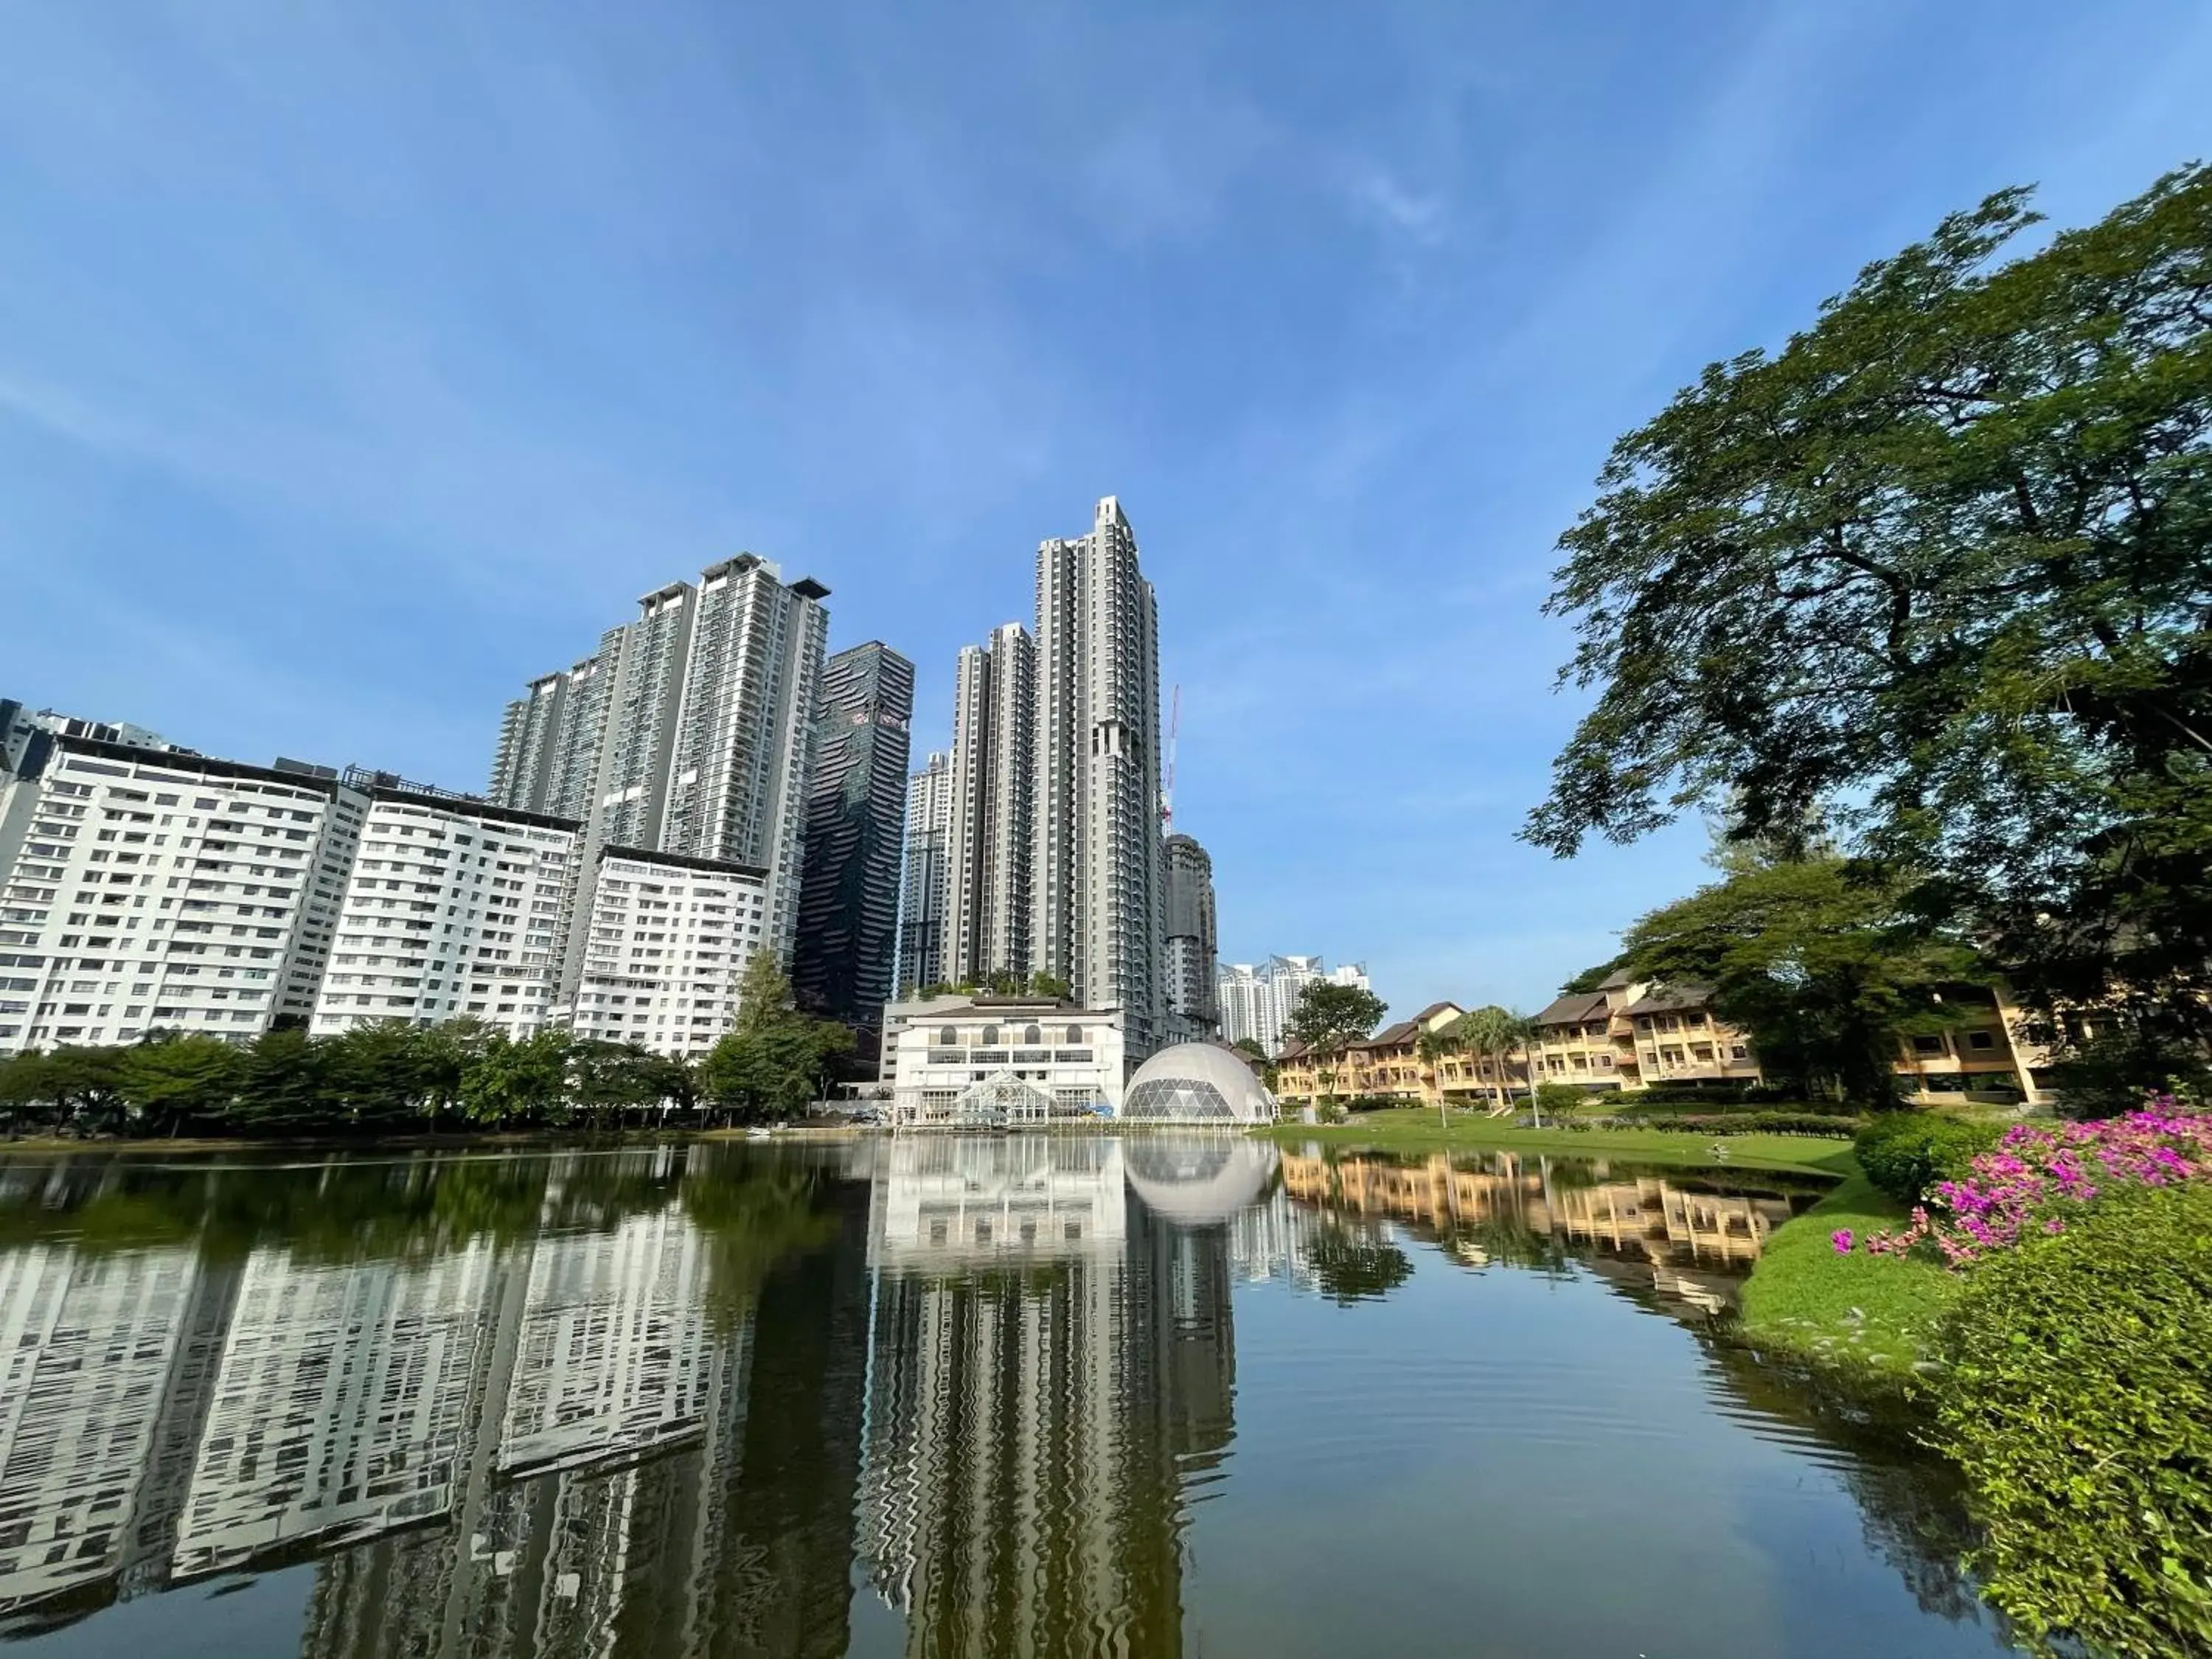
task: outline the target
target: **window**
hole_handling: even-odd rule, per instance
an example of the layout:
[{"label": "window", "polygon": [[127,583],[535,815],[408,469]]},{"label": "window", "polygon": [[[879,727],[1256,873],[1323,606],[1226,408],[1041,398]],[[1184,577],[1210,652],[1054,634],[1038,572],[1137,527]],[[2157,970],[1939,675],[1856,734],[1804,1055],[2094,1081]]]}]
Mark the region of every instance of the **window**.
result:
[{"label": "window", "polygon": [[1922,1055],[1941,1055],[1945,1051],[1942,1037],[1937,1035],[1918,1035],[1912,1039],[1916,1053]]},{"label": "window", "polygon": [[1022,1040],[1026,1046],[1036,1047],[1043,1042],[1041,1026],[1031,1024],[1025,1028],[1024,1034]]},{"label": "window", "polygon": [[1083,1029],[1079,1025],[1071,1024],[1066,1028],[1066,1041],[1072,1045],[1080,1045],[1084,1041]]},{"label": "window", "polygon": [[994,1025],[989,1025],[983,1029],[980,1041],[983,1047],[995,1047],[1000,1042],[999,1028]]},{"label": "window", "polygon": [[1984,1030],[1969,1032],[1967,1038],[1968,1046],[1971,1049],[1986,1051],[1994,1048],[1994,1033]]},{"label": "window", "polygon": [[945,1027],[939,1030],[938,1039],[938,1047],[951,1048],[959,1046],[960,1036],[956,1028]]}]

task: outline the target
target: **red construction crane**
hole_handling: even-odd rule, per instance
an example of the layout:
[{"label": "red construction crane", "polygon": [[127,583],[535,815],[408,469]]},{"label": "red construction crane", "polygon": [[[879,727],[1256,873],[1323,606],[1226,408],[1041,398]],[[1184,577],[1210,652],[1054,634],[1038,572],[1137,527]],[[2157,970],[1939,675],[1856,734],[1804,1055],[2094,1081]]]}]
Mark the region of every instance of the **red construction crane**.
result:
[{"label": "red construction crane", "polygon": [[1180,703],[1181,690],[1179,683],[1174,686],[1166,754],[1166,762],[1161,794],[1160,811],[1164,826],[1171,830],[1173,821],[1172,799],[1176,775],[1176,762],[1180,720]]}]

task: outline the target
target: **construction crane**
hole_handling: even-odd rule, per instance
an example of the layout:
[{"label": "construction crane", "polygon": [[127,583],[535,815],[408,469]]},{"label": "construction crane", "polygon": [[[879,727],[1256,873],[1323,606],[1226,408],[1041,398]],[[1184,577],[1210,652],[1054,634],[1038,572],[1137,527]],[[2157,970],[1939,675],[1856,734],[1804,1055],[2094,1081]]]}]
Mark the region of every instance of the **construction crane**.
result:
[{"label": "construction crane", "polygon": [[1175,783],[1177,741],[1179,733],[1181,690],[1179,683],[1174,686],[1166,754],[1166,762],[1161,794],[1160,812],[1164,828],[1172,831],[1173,821],[1172,799]]}]

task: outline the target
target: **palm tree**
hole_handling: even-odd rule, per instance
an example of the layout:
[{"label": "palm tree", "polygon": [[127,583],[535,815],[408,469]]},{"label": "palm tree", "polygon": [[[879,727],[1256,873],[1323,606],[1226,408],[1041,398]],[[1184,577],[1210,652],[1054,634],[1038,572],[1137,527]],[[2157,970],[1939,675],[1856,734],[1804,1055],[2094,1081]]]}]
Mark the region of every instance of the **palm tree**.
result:
[{"label": "palm tree", "polygon": [[[1416,1052],[1425,1069],[1423,1080],[1434,1084],[1439,1062],[1447,1055],[1462,1051],[1462,1045],[1457,1032],[1462,1021],[1455,1020],[1440,1028],[1424,1029],[1416,1038]],[[1436,1085],[1441,1124],[1448,1122],[1447,1103],[1441,1085]]]},{"label": "palm tree", "polygon": [[1525,1016],[1493,1004],[1470,1012],[1454,1025],[1456,1038],[1464,1049],[1476,1057],[1480,1067],[1490,1075],[1493,1103],[1492,1116],[1500,1115],[1512,1109],[1507,1085],[1506,1064],[1512,1053],[1525,1047],[1534,1032],[1534,1022]]}]

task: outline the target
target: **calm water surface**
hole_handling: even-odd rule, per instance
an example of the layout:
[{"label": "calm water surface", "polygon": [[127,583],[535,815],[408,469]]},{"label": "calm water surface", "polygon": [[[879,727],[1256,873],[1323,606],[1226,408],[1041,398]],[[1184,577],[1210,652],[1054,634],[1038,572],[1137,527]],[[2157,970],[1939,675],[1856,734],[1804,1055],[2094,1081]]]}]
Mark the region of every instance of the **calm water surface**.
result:
[{"label": "calm water surface", "polygon": [[689,1656],[1617,1656],[1644,1659],[1997,1654],[2008,1645],[1950,1565],[1961,1540],[1948,1482],[1881,1414],[1765,1368],[1724,1334],[1738,1279],[1809,1189],[1741,1170],[1686,1174],[1559,1158],[1302,1156],[1245,1140],[1030,1137],[564,1152],[166,1159],[123,1154],[0,1158],[0,1643],[13,1655],[689,1659]]}]

